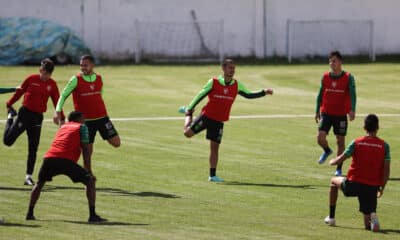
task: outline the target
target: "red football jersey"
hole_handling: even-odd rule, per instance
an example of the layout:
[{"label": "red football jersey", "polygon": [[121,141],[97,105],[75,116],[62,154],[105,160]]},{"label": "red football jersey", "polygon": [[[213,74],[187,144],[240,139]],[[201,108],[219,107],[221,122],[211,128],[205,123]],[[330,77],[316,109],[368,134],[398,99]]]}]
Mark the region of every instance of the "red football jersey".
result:
[{"label": "red football jersey", "polygon": [[7,107],[13,105],[24,94],[23,106],[33,112],[41,113],[46,112],[48,99],[50,96],[55,108],[59,97],[59,91],[56,82],[52,79],[45,81],[41,80],[39,74],[35,74],[27,77],[20,87],[16,89],[16,91],[7,103]]},{"label": "red football jersey", "polygon": [[209,100],[207,104],[202,108],[202,113],[209,118],[214,120],[223,122],[229,120],[230,112],[233,103],[238,93],[238,85],[236,79],[232,85],[226,86],[220,84],[217,78],[213,78],[213,85],[211,90],[208,95]]},{"label": "red football jersey", "polygon": [[355,147],[352,157],[353,159],[348,172],[347,178],[352,181],[373,186],[383,186],[383,179],[385,155],[385,143],[383,140],[376,137],[365,136],[358,138],[354,141]]},{"label": "red football jersey", "polygon": [[83,113],[85,119],[94,119],[101,118],[107,116],[106,108],[101,93],[103,84],[102,79],[100,75],[96,75],[96,80],[93,82],[88,82],[84,80],[80,73],[77,76],[77,85],[73,93],[73,101],[75,110]]},{"label": "red football jersey", "polygon": [[323,75],[322,86],[322,100],[320,110],[321,113],[325,113],[329,115],[338,116],[343,116],[350,112],[351,104],[349,85],[350,77],[350,73],[345,72],[340,78],[336,79],[332,78],[328,72]]},{"label": "red football jersey", "polygon": [[45,158],[61,158],[70,160],[76,163],[79,159],[81,152],[81,141],[80,132],[81,124],[74,122],[68,122],[61,126],[56,135],[50,148],[45,155]]}]

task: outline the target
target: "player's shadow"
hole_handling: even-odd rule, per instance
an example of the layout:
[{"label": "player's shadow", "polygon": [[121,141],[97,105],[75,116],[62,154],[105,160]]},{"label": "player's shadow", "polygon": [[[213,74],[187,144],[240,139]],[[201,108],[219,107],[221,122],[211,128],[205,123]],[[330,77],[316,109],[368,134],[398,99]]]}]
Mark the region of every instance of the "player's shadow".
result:
[{"label": "player's shadow", "polygon": [[389,178],[389,181],[400,181],[400,178]]},{"label": "player's shadow", "polygon": [[[97,193],[98,192],[116,195],[121,196],[128,196],[149,197],[168,198],[172,199],[179,198],[181,197],[173,194],[172,194],[156,192],[132,192],[117,188],[99,187],[101,188],[96,188]],[[60,186],[58,186],[46,185],[43,190],[43,191],[47,192],[51,192],[57,190],[82,190],[85,188],[81,187]]]},{"label": "player's shadow", "polygon": [[20,227],[35,228],[42,227],[39,225],[31,225],[25,224],[15,223],[3,222],[1,223],[0,224],[0,228],[3,227]]},{"label": "player's shadow", "polygon": [[381,230],[380,232],[384,234],[392,234],[392,233],[396,234],[400,234],[400,229],[381,229]]},{"label": "player's shadow", "polygon": [[250,186],[267,187],[286,188],[306,189],[316,189],[316,187],[311,185],[297,185],[283,184],[265,183],[257,183],[243,182],[231,181],[227,181],[222,183],[225,185],[246,186]]},{"label": "player's shadow", "polygon": [[110,226],[148,226],[151,224],[139,223],[129,223],[125,222],[109,221],[98,223],[90,223],[86,221],[76,221],[66,220],[62,220],[62,222],[77,224],[95,225]]},{"label": "player's shadow", "polygon": [[0,191],[4,191],[2,190],[7,191],[29,191],[33,190],[31,188],[15,187],[4,187],[0,186]]}]

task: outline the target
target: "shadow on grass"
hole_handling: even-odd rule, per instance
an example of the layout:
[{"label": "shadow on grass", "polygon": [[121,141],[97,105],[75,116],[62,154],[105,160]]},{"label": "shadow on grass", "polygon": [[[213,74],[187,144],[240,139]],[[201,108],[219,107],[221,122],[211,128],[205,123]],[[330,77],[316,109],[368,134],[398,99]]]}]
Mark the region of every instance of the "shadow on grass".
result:
[{"label": "shadow on grass", "polygon": [[[115,195],[124,196],[128,196],[149,197],[170,198],[179,198],[181,197],[173,194],[154,192],[132,192],[121,189],[115,188],[99,187],[101,188],[96,188],[97,193],[98,192],[107,193]],[[44,189],[42,190],[45,192],[51,192],[55,190],[84,190],[84,188],[82,187],[59,186],[56,186],[46,185]]]},{"label": "shadow on grass", "polygon": [[95,225],[110,226],[148,226],[151,224],[139,223],[132,223],[122,222],[110,221],[98,223],[90,223],[86,221],[78,221],[62,220],[62,222],[77,224]]},{"label": "shadow on grass", "polygon": [[22,227],[35,228],[42,227],[39,225],[30,225],[26,224],[14,223],[3,222],[1,223],[0,224],[0,228],[3,227]]},{"label": "shadow on grass", "polygon": [[386,234],[390,234],[392,233],[396,234],[400,234],[400,229],[381,229],[380,233]]},{"label": "shadow on grass", "polygon": [[[115,188],[99,187],[101,188],[96,188],[96,191],[99,192],[107,193],[122,196],[128,196],[149,197],[169,198],[173,199],[174,198],[179,198],[181,197],[173,194],[172,194],[156,192],[132,192],[121,189]],[[43,192],[52,192],[56,190],[84,190],[84,187],[61,186],[59,186],[45,185],[42,191]],[[0,191],[4,190],[5,191],[31,191],[31,188],[15,187],[4,187],[0,186]]]},{"label": "shadow on grass", "polygon": [[29,191],[30,193],[31,189],[32,188],[28,188],[24,187],[26,188],[20,187],[21,188],[17,187],[4,187],[0,186],[0,191],[4,191],[2,190],[7,191]]},{"label": "shadow on grass", "polygon": [[389,178],[389,181],[400,181],[400,178]]},{"label": "shadow on grass", "polygon": [[316,187],[311,185],[296,185],[282,184],[264,183],[256,183],[242,182],[232,181],[228,181],[221,184],[226,185],[245,186],[250,186],[267,187],[286,188],[308,189],[316,189]]}]

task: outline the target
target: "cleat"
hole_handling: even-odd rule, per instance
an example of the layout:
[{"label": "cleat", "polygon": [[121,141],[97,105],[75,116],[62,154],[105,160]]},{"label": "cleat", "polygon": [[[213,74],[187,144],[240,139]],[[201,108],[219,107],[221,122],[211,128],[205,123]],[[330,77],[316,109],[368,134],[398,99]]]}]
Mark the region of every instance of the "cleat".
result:
[{"label": "cleat", "polygon": [[324,152],[320,157],[318,161],[319,164],[323,164],[328,158],[328,156],[332,154],[332,150],[327,151],[329,152]]},{"label": "cleat", "polygon": [[209,176],[208,181],[213,182],[223,182],[225,181],[221,178],[217,176],[212,176],[214,177],[210,177]]},{"label": "cleat", "polygon": [[27,214],[26,219],[27,220],[36,220],[36,219],[33,214]]},{"label": "cleat", "polygon": [[90,216],[88,220],[89,223],[99,223],[108,221],[107,219],[103,218],[98,215],[93,215],[95,216]]},{"label": "cleat", "polygon": [[324,220],[325,224],[332,226],[335,226],[336,224],[335,219],[334,218],[330,218],[328,215]]},{"label": "cleat", "polygon": [[371,213],[371,217],[370,230],[373,232],[379,232],[380,228],[379,222],[377,217],[376,213]]},{"label": "cleat", "polygon": [[186,113],[186,106],[181,106],[180,108],[179,106],[178,112],[184,114]]},{"label": "cleat", "polygon": [[338,169],[336,170],[334,175],[337,176],[342,176],[342,170],[340,169]]},{"label": "cleat", "polygon": [[24,185],[33,186],[35,185],[35,183],[31,177],[29,177],[25,179],[24,184]]}]

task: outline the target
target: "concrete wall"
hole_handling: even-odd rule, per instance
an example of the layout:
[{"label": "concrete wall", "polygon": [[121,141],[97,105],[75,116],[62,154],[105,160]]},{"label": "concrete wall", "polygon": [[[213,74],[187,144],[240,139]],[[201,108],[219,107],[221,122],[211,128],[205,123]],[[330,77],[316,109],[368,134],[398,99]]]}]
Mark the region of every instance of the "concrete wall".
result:
[{"label": "concrete wall", "polygon": [[334,1],[324,0],[206,0],[199,1],[191,0],[34,0],[16,0],[10,1],[0,0],[1,7],[0,12],[1,17],[31,16],[55,21],[72,29],[88,44],[95,54],[110,58],[119,59],[133,58],[135,50],[135,20],[146,21],[191,21],[190,10],[194,8],[200,21],[208,20],[215,21],[223,19],[224,23],[224,47],[226,55],[243,56],[255,56],[260,57],[277,55],[286,56],[286,24],[288,19],[301,20],[328,19],[373,19],[375,23],[375,45],[377,54],[383,54],[400,53],[400,32],[396,26],[400,21],[400,16],[397,12],[400,7],[400,0],[338,0]]}]

